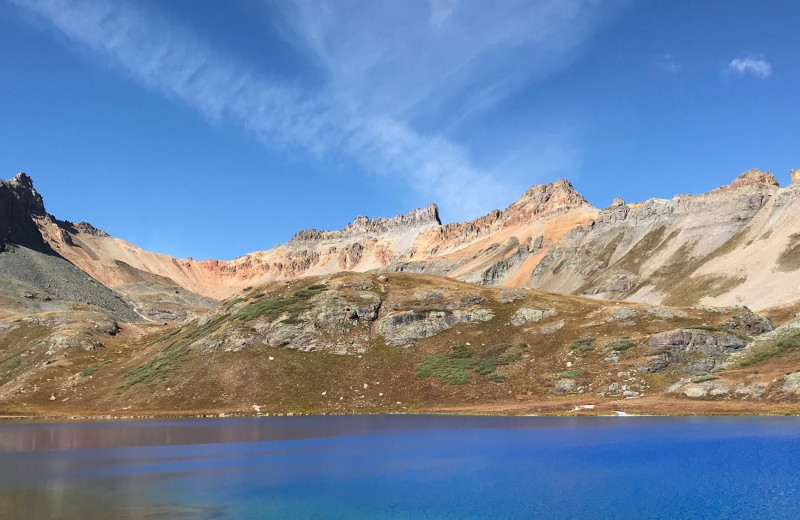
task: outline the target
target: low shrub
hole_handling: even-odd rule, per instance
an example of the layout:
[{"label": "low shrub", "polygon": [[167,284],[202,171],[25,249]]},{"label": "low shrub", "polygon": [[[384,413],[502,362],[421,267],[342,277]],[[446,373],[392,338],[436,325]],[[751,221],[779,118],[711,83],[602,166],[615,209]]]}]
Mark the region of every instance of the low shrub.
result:
[{"label": "low shrub", "polygon": [[493,373],[498,365],[495,359],[481,359],[475,364],[474,371],[480,375],[488,375]]},{"label": "low shrub", "polygon": [[179,361],[189,353],[188,346],[174,344],[168,347],[157,356],[146,363],[128,372],[129,377],[122,389],[127,389],[139,383],[150,383],[159,381],[164,379],[167,375],[178,367]]},{"label": "low shrub", "polygon": [[476,360],[466,346],[462,345],[452,347],[447,353],[439,353],[424,357],[416,367],[416,375],[423,378],[432,377],[447,384],[464,384],[470,381],[473,373],[483,376],[494,382],[500,382],[505,380],[505,376],[495,373],[496,367],[514,362],[521,356],[521,352],[516,350],[512,344],[499,344],[487,350],[481,358]]},{"label": "low shrub", "polygon": [[175,336],[181,332],[182,331],[182,327],[180,327],[175,330],[168,333],[158,338],[153,342],[154,344],[163,342]]},{"label": "low shrub", "polygon": [[595,349],[592,345],[595,340],[595,337],[586,337],[577,340],[572,343],[569,347],[570,349],[575,350],[582,352],[587,352]]},{"label": "low shrub", "polygon": [[784,337],[779,340],[777,344],[779,348],[792,351],[795,350],[800,350],[800,332],[796,332],[792,334]]},{"label": "low shrub", "polygon": [[634,342],[628,339],[622,339],[614,342],[613,347],[612,345],[612,350],[619,352],[623,352],[635,346]]},{"label": "low shrub", "polygon": [[438,354],[425,357],[416,367],[416,376],[425,378],[432,377],[446,384],[456,385],[465,384],[471,380],[472,376],[472,368],[474,361],[470,358],[446,356]]},{"label": "low shrub", "polygon": [[503,343],[492,347],[486,351],[483,357],[486,358],[496,358],[505,354],[508,349],[512,348],[513,345],[507,343]]},{"label": "low shrub", "polygon": [[308,307],[307,300],[323,292],[328,289],[323,285],[312,285],[296,291],[290,296],[281,296],[259,300],[239,310],[236,316],[236,318],[242,321],[250,321],[254,319],[263,317],[268,319],[273,320],[286,313],[290,314],[289,318],[295,318],[298,313]]},{"label": "low shrub", "polygon": [[762,347],[752,353],[739,364],[744,367],[762,363],[767,360],[774,357],[778,357],[786,353],[800,351],[800,331],[795,331],[781,338],[774,344]]},{"label": "low shrub", "polygon": [[459,345],[451,348],[451,352],[450,357],[457,359],[472,359],[472,354],[465,345]]},{"label": "low shrub", "polygon": [[92,365],[88,367],[87,367],[81,371],[80,375],[85,377],[91,375],[97,371],[99,367],[98,365]]},{"label": "low shrub", "polygon": [[416,376],[424,378],[431,377],[433,374],[433,372],[436,368],[442,361],[443,356],[439,355],[432,355],[424,358],[421,362],[416,365]]},{"label": "low shrub", "polygon": [[581,376],[583,371],[579,370],[571,370],[566,372],[562,373],[560,377],[563,379],[574,379]]}]

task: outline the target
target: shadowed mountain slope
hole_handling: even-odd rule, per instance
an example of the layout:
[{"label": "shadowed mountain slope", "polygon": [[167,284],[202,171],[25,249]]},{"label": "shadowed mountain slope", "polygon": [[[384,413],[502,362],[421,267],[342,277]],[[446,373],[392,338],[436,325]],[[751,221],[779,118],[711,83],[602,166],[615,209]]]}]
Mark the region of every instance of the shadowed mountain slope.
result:
[{"label": "shadowed mountain slope", "polygon": [[[50,301],[81,302],[111,311],[118,319],[126,321],[137,321],[142,318],[121,297],[56,253],[44,239],[40,231],[39,222],[53,220],[45,211],[41,196],[34,190],[31,179],[26,174],[20,174],[7,182],[0,181],[0,274],[4,279],[0,293],[0,297],[15,300],[22,298]],[[29,288],[19,294],[23,286]]]}]

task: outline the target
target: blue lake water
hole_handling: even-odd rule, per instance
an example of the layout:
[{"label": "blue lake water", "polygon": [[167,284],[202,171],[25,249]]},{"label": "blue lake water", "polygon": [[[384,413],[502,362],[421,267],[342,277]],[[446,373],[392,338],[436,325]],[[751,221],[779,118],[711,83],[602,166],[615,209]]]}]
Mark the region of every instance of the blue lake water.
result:
[{"label": "blue lake water", "polygon": [[410,416],[329,416],[158,422],[0,424],[0,518],[82,518],[459,519],[608,518],[653,519],[731,518],[800,519],[800,418],[706,418],[582,417],[578,418]]}]

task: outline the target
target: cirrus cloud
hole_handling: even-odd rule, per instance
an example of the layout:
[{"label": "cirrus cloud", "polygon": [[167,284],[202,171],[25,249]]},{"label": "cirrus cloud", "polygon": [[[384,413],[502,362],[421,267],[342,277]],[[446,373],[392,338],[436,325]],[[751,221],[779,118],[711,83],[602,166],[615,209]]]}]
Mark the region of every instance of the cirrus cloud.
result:
[{"label": "cirrus cloud", "polygon": [[[324,80],[314,85],[266,74],[257,66],[220,51],[212,41],[174,21],[168,22],[139,5],[125,0],[8,0],[24,11],[36,14],[70,42],[94,54],[104,64],[129,76],[141,85],[196,110],[210,120],[236,124],[267,146],[304,151],[322,160],[344,156],[368,173],[397,177],[418,192],[444,205],[451,217],[468,218],[508,202],[521,188],[516,182],[499,174],[492,166],[475,164],[471,144],[446,137],[449,127],[490,108],[519,88],[546,79],[569,65],[585,42],[609,16],[609,7],[598,0],[506,0],[495,3],[447,0],[409,0],[404,2],[335,0],[264,1],[263,8],[272,13],[285,38],[315,63]],[[546,165],[526,181],[561,173],[562,164],[555,164],[549,172]],[[569,148],[568,144],[550,143],[533,149]]]},{"label": "cirrus cloud", "polygon": [[728,65],[727,70],[742,76],[749,74],[762,79],[768,78],[772,73],[772,65],[762,57],[747,56],[749,57],[738,57],[733,59]]}]

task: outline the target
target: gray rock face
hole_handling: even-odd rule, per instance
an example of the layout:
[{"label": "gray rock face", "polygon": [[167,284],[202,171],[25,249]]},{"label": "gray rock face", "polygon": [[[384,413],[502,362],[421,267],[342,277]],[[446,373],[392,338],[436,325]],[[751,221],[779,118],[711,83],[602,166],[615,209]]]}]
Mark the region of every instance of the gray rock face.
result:
[{"label": "gray rock face", "polygon": [[784,377],[783,383],[780,390],[784,393],[796,393],[800,388],[800,372],[795,372]]},{"label": "gray rock face", "polygon": [[767,317],[763,317],[756,314],[749,309],[746,308],[723,325],[725,327],[738,330],[750,335],[757,335],[769,332],[775,329],[774,323]]},{"label": "gray rock face", "polygon": [[555,385],[551,392],[557,395],[560,395],[572,391],[576,388],[576,382],[570,379],[560,379]]},{"label": "gray rock face", "polygon": [[528,323],[534,323],[553,316],[557,314],[556,310],[552,308],[543,309],[535,308],[527,308],[523,307],[517,311],[511,321],[511,325],[518,326]]},{"label": "gray rock face", "polygon": [[684,395],[690,398],[721,397],[729,396],[731,389],[728,383],[721,381],[706,381],[699,383],[694,383],[686,385],[683,390]]},{"label": "gray rock face", "polygon": [[757,398],[761,397],[766,391],[767,387],[763,384],[755,383],[748,385],[741,383],[735,387],[735,393],[739,396]]},{"label": "gray rock face", "polygon": [[697,375],[709,373],[719,366],[721,369],[724,363],[718,363],[714,358],[707,358],[696,361],[689,362],[684,369],[684,370],[691,375]]},{"label": "gray rock face", "polygon": [[699,360],[695,359],[686,369],[690,372],[707,372],[706,368],[712,368],[724,367],[730,355],[741,350],[745,347],[745,341],[738,336],[726,332],[708,331],[697,329],[677,329],[656,334],[649,339],[648,364],[640,367],[639,370],[645,373],[654,373],[666,369],[669,365],[686,361],[693,352],[706,356]]},{"label": "gray rock face", "polygon": [[433,336],[449,329],[458,323],[472,323],[485,322],[490,320],[495,316],[490,309],[478,308],[473,310],[437,311],[409,311],[393,313],[379,320],[376,326],[377,333],[384,337],[387,344],[400,347],[408,347],[414,345],[416,340]]}]

